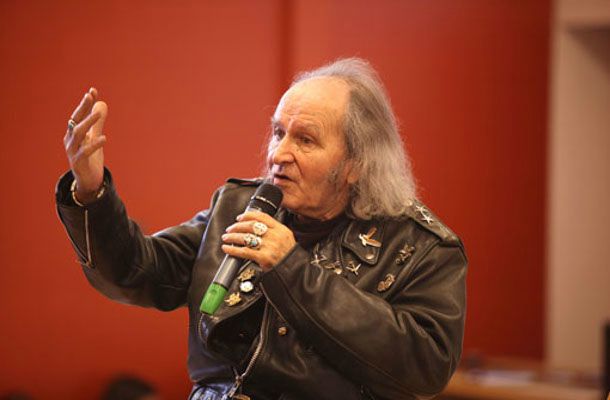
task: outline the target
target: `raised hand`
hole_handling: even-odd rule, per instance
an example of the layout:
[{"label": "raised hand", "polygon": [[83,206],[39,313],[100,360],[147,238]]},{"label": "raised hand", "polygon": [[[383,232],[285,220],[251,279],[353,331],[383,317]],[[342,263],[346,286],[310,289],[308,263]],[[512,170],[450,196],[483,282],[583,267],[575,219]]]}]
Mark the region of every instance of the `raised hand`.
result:
[{"label": "raised hand", "polygon": [[104,170],[103,146],[106,141],[106,137],[103,133],[103,127],[108,111],[106,103],[97,100],[99,94],[95,88],[91,88],[84,96],[82,100],[72,114],[69,122],[67,131],[64,137],[64,144],[68,160],[76,182],[76,196],[80,202],[87,203],[95,200],[96,194],[102,185]]}]

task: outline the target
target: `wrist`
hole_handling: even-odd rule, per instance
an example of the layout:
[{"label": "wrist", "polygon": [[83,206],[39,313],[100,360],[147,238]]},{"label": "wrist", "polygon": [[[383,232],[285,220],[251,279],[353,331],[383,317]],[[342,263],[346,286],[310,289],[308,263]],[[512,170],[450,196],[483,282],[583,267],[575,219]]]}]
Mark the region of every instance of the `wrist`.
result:
[{"label": "wrist", "polygon": [[71,185],[70,189],[72,198],[74,202],[79,206],[83,207],[88,204],[93,202],[101,198],[105,191],[105,182],[103,182],[97,190],[93,191],[83,191],[78,189],[76,180],[74,180]]}]

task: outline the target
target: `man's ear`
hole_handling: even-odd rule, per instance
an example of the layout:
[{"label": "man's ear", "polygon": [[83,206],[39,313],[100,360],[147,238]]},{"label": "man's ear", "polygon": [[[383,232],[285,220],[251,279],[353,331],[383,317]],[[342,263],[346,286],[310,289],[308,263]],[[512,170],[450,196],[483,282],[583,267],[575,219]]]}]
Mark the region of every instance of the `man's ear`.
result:
[{"label": "man's ear", "polygon": [[359,172],[358,168],[356,168],[352,160],[348,160],[346,167],[347,176],[346,177],[347,182],[349,185],[353,185],[358,181],[360,173]]}]

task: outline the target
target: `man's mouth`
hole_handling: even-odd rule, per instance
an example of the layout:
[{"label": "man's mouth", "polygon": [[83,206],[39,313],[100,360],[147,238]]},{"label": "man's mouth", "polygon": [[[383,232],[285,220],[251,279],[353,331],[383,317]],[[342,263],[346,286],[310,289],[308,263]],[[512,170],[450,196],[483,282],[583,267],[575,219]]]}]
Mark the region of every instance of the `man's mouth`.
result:
[{"label": "man's mouth", "polygon": [[286,175],[279,173],[274,173],[273,175],[273,179],[281,182],[282,181],[290,181],[293,179],[291,179]]}]

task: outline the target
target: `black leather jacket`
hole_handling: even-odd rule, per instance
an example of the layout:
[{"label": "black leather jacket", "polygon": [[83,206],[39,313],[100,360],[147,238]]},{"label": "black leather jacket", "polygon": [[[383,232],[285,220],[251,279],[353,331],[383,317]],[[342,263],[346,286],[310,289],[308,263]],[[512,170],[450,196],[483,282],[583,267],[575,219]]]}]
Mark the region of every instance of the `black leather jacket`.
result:
[{"label": "black leather jacket", "polygon": [[[233,382],[236,373],[247,371],[243,381],[243,391],[257,399],[354,399],[369,398],[406,399],[431,396],[441,391],[457,366],[461,353],[465,312],[465,278],[467,261],[460,240],[420,203],[414,203],[405,218],[367,221],[348,219],[309,252],[298,245],[273,269],[263,274],[252,262],[243,268],[253,268],[254,291],[241,293],[236,279],[230,293],[240,293],[240,301],[234,305],[223,304],[213,317],[199,312],[200,302],[224,255],[220,248],[220,236],[243,210],[260,181],[230,180],[214,194],[210,207],[187,222],[149,236],[143,235],[137,225],[127,217],[124,206],[116,194],[110,174],[106,172],[106,193],[97,201],[85,207],[75,205],[70,195],[71,173],[64,175],[58,183],[56,198],[59,215],[66,228],[87,278],[98,291],[117,301],[165,310],[187,305],[190,312],[188,365],[191,379],[198,383]],[[370,245],[377,240],[381,247]]]}]

